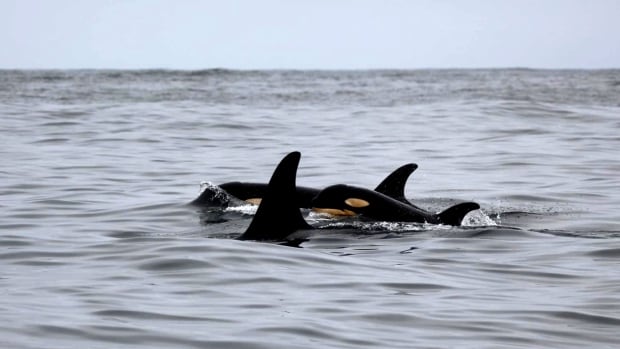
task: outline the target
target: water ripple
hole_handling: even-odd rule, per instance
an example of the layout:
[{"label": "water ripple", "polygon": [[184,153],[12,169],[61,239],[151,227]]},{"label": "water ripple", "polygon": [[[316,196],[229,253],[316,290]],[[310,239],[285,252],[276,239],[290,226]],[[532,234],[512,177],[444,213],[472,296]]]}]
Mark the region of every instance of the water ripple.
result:
[{"label": "water ripple", "polygon": [[[3,164],[0,174],[1,315],[0,346],[10,348],[325,348],[559,348],[614,347],[618,343],[620,222],[618,104],[619,70],[456,69],[396,71],[241,71],[218,69],[197,71],[152,70],[134,71],[0,71],[0,154]],[[340,182],[372,188],[392,170],[410,161],[421,165],[407,182],[406,195],[418,206],[437,212],[459,201],[477,201],[483,209],[469,215],[461,228],[392,222],[336,221],[310,215],[308,220],[316,227],[297,248],[268,243],[233,240],[247,228],[257,208],[250,206],[215,212],[189,206],[200,182],[268,181],[276,162],[291,149],[303,152],[297,183],[319,188]]]}]

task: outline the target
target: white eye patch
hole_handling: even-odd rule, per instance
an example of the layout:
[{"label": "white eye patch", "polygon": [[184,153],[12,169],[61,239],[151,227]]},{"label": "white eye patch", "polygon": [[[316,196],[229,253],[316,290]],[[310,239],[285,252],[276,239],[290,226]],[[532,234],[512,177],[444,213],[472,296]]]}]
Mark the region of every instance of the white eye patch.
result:
[{"label": "white eye patch", "polygon": [[356,198],[349,198],[345,200],[345,204],[346,204],[351,207],[357,208],[361,208],[369,206],[371,204],[367,201],[362,199]]}]

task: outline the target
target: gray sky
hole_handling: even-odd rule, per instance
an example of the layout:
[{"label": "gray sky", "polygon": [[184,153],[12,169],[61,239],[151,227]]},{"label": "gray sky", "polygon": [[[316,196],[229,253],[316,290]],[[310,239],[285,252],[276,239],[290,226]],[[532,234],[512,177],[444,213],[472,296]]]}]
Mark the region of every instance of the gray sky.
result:
[{"label": "gray sky", "polygon": [[273,68],[324,69],[491,67],[576,68],[620,68],[620,0],[312,0],[4,0],[0,0],[0,68],[151,68],[196,69],[210,68],[265,69]]}]

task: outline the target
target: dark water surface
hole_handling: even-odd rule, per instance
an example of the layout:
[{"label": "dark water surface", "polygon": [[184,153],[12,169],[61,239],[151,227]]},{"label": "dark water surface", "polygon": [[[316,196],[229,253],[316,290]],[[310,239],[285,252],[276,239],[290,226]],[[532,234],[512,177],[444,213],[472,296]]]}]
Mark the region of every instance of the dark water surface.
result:
[{"label": "dark water surface", "polygon": [[[517,70],[319,71],[0,71],[0,348],[618,348],[620,332],[620,70],[562,71]],[[303,152],[297,184],[320,187],[340,182],[374,188],[388,172],[409,161],[420,165],[407,184],[407,196],[420,206],[438,211],[456,201],[473,200],[483,208],[469,215],[463,228],[396,223],[350,224],[316,232],[298,248],[233,239],[248,226],[254,208],[246,206],[218,214],[185,204],[198,195],[200,182],[267,181],[280,158],[294,149]],[[310,215],[312,223],[324,219]]]}]

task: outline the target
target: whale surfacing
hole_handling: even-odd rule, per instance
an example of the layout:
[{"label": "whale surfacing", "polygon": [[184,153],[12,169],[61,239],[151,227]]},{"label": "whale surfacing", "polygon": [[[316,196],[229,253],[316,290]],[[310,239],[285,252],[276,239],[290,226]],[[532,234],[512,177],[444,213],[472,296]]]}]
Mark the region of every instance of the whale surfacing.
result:
[{"label": "whale surfacing", "polygon": [[328,187],[322,190],[313,200],[313,206],[317,211],[321,212],[325,209],[349,211],[377,221],[409,222],[439,224],[444,224],[456,226],[460,226],[463,218],[467,213],[481,207],[475,202],[466,202],[455,205],[439,213],[431,213],[412,204],[406,200],[400,201],[381,193],[363,188],[340,184]]},{"label": "whale surfacing", "polygon": [[[236,181],[223,183],[219,185],[204,188],[198,197],[190,203],[199,206],[214,206],[225,207],[230,204],[230,196],[248,203],[258,205],[269,188],[267,183],[245,182]],[[391,173],[374,189],[379,192],[403,202],[411,204],[405,197],[404,192],[405,185],[409,177],[417,168],[417,164],[409,163],[398,168]],[[312,208],[312,200],[320,193],[320,189],[301,186],[295,187],[295,204],[300,208]]]},{"label": "whale surfacing", "polygon": [[[407,200],[404,195],[405,182],[411,173],[418,167],[414,164],[407,164],[396,170],[389,176],[374,190],[340,184],[330,186],[320,191],[308,203],[314,208],[345,212],[352,215],[357,215],[378,221],[427,223],[460,226],[465,215],[471,211],[481,208],[476,202],[465,202],[454,205],[439,213],[433,213],[417,207]],[[260,191],[251,193],[258,186],[254,183],[250,183],[249,195],[259,194],[261,200],[256,213],[245,232],[237,238],[241,240],[287,242],[299,240],[292,235],[298,231],[315,229],[305,221],[300,209],[299,200],[299,189],[296,185],[296,177],[301,155],[297,150],[288,154],[280,161],[266,186],[260,185]]]}]

